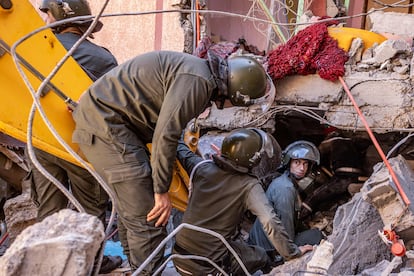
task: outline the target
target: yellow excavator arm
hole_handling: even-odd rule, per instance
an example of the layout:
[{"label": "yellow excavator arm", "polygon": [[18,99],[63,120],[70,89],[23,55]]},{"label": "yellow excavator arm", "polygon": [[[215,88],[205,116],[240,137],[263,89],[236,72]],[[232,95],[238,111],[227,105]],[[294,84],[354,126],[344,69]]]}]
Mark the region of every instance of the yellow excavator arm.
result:
[{"label": "yellow excavator arm", "polygon": [[[2,104],[0,111],[0,131],[27,143],[27,130],[29,115],[34,102],[29,86],[35,91],[67,52],[49,28],[39,32],[29,37],[21,43],[16,44],[19,40],[45,25],[40,16],[28,0],[13,1],[9,0],[0,0],[0,89]],[[72,133],[75,125],[71,115],[67,109],[67,101],[77,101],[82,93],[91,85],[92,81],[76,62],[73,58],[69,58],[50,81],[48,92],[39,99],[42,107],[48,119],[55,130],[62,138],[75,152],[79,151],[79,147],[71,142]],[[34,120],[32,130],[32,140],[34,146],[58,157],[73,163],[78,164],[75,158],[65,150],[52,133],[37,112]],[[169,193],[174,207],[182,211],[186,209],[188,193],[187,185],[188,181],[188,176],[177,160]],[[28,81],[28,86],[24,81],[21,74],[17,69],[13,54]],[[17,45],[13,53],[13,47]]]}]

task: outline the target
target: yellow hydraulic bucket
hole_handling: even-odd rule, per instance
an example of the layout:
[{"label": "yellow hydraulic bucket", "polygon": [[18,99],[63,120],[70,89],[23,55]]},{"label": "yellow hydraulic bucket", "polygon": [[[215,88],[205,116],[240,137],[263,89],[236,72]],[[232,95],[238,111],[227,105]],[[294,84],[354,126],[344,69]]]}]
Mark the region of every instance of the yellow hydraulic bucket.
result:
[{"label": "yellow hydraulic bucket", "polygon": [[371,47],[375,43],[379,44],[387,40],[387,38],[379,34],[369,31],[361,29],[344,27],[328,27],[328,31],[329,35],[338,41],[338,46],[346,51],[349,51],[353,40],[358,37],[364,41],[364,50]]},{"label": "yellow hydraulic bucket", "polygon": [[[26,137],[29,113],[33,103],[33,98],[17,69],[10,53],[10,49],[14,43],[37,28],[44,26],[44,22],[28,0],[11,0],[12,7],[0,7],[0,92],[1,96],[0,121],[0,131],[27,143]],[[39,79],[43,79],[47,76],[66,53],[65,49],[50,30],[45,30],[32,36],[16,47],[16,51],[25,73],[31,85],[36,91],[41,83]],[[57,132],[70,147],[78,153],[79,147],[70,141],[74,127],[74,122],[63,99],[54,92],[49,92],[44,96],[40,98],[40,102],[49,120]],[[93,82],[73,59],[69,58],[51,81],[55,91],[59,91],[72,100],[77,101],[84,90]],[[37,113],[33,125],[33,142],[34,146],[70,162],[77,164],[76,160],[63,148]],[[177,164],[170,191],[173,206],[182,211],[186,208],[188,193],[185,181],[188,181],[188,176],[184,170],[180,170]]]}]

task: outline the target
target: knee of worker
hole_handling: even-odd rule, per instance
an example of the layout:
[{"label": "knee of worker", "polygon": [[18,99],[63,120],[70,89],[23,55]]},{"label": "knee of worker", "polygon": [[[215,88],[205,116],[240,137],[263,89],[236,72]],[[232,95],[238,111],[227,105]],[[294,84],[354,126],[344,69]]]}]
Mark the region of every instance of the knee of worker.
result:
[{"label": "knee of worker", "polygon": [[306,230],[297,234],[295,237],[294,241],[298,246],[302,246],[307,244],[312,245],[317,245],[319,244],[321,240],[325,238],[325,236],[322,231],[316,228]]},{"label": "knee of worker", "polygon": [[[152,254],[159,245],[167,235],[165,227],[156,227],[149,224],[143,221],[141,222],[140,226],[136,225],[132,228],[125,224],[125,222],[123,219],[123,223],[127,230],[127,240],[131,265],[132,269],[136,268],[146,260],[150,254]],[[164,253],[164,247],[162,247],[146,268],[150,271],[152,271],[161,264],[163,259]]]},{"label": "knee of worker", "polygon": [[144,240],[152,239],[160,241],[167,235],[166,227],[155,227],[155,221],[148,222],[144,216],[144,218],[138,217],[133,218],[135,219],[121,217],[122,223],[126,230],[128,241],[130,237],[134,237],[138,240],[142,240],[145,244]]},{"label": "knee of worker", "polygon": [[[267,265],[270,261],[270,259],[266,252],[264,248],[257,246],[249,245],[243,242],[231,241],[230,244],[241,260],[249,272],[252,273]],[[229,251],[230,256],[231,266],[232,270],[241,272],[241,268],[239,263],[234,255]]]}]

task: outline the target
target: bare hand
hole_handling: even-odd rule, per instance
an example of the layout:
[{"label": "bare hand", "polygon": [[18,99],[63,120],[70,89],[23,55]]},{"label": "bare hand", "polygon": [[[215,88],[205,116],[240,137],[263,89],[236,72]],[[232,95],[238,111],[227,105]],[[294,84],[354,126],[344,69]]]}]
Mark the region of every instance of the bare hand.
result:
[{"label": "bare hand", "polygon": [[161,226],[165,226],[168,222],[172,207],[168,193],[160,194],[155,193],[154,196],[155,204],[153,208],[147,215],[147,221],[151,221],[158,218],[157,222],[155,224],[156,227]]},{"label": "bare hand", "polygon": [[308,244],[301,246],[299,246],[299,250],[301,251],[302,255],[309,251],[312,251],[313,250],[313,246]]}]

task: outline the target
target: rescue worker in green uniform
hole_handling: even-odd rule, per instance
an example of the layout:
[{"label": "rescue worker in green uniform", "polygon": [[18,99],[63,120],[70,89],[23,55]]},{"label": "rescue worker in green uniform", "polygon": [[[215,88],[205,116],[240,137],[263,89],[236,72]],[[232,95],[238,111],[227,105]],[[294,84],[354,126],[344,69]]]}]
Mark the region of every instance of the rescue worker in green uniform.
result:
[{"label": "rescue worker in green uniform", "polygon": [[[252,128],[232,130],[224,139],[221,148],[221,155],[213,155],[213,160],[204,160],[199,156],[193,153],[183,142],[179,143],[177,153],[178,159],[192,178],[190,182],[191,194],[182,222],[212,230],[222,235],[229,243],[240,257],[250,274],[260,269],[266,273],[271,269],[273,263],[263,248],[249,245],[245,242],[232,240],[247,209],[254,214],[264,226],[266,235],[274,246],[287,259],[293,259],[312,249],[309,245],[299,247],[294,244],[267,199],[262,185],[267,185],[260,180],[268,179],[266,175],[272,174],[280,164],[280,147],[274,137],[259,129]],[[242,269],[225,245],[218,238],[208,234],[184,228],[177,233],[174,253],[185,255],[195,255],[209,258],[226,272],[235,275],[244,274]],[[174,263],[178,272],[183,275],[216,275],[219,271],[205,261],[178,258],[174,258]]]},{"label": "rescue worker in green uniform", "polygon": [[[69,189],[88,214],[95,215],[101,220],[104,225],[109,202],[107,193],[87,170],[39,149],[33,150],[40,165],[62,184]],[[39,222],[48,216],[68,207],[68,198],[62,193],[58,187],[42,174],[42,172],[32,164],[30,172],[26,179],[31,183],[31,193],[38,210],[37,219]],[[82,41],[72,55],[75,60],[88,75],[92,80],[96,80],[110,70],[118,65],[117,60],[109,50],[86,39]],[[46,14],[46,23],[51,23],[73,17],[80,16],[91,15],[91,10],[87,0],[67,0],[63,1],[53,0],[43,0],[39,8],[42,12]],[[70,50],[86,31],[90,25],[92,21],[90,20],[86,22],[76,22],[64,24],[53,28],[53,31],[66,50]],[[104,256],[102,262],[99,273],[108,273],[120,265],[122,262],[121,256]],[[104,25],[99,21],[92,33],[99,31]]]},{"label": "rescue worker in green uniform", "polygon": [[[121,221],[126,228],[126,239],[120,239],[133,271],[140,266],[151,253],[166,236],[166,226],[171,210],[171,204],[168,194],[176,152],[177,144],[182,131],[190,120],[196,117],[209,106],[211,101],[216,101],[220,108],[230,99],[231,105],[248,106],[264,98],[269,80],[262,65],[255,59],[245,56],[236,56],[223,60],[216,56],[211,56],[207,60],[183,53],[168,51],[154,51],[136,57],[115,68],[98,80],[81,96],[78,107],[72,112],[76,125],[72,138],[74,142],[79,144],[81,151],[97,171],[108,183],[117,197],[117,210]],[[145,273],[150,273],[161,264],[164,252],[160,252],[145,269]],[[152,143],[151,159],[146,144]]]},{"label": "rescue worker in green uniform", "polygon": [[[104,222],[108,198],[105,191],[101,189],[99,184],[87,170],[50,154],[39,149],[35,149],[36,156],[41,165],[53,176],[66,186],[71,186],[71,191],[79,202],[85,209],[87,213],[95,215]],[[46,217],[62,209],[67,208],[68,200],[64,194],[35,167],[32,165],[32,191],[35,201],[38,206],[38,220],[41,221]],[[73,57],[89,76],[95,80],[110,70],[118,65],[114,56],[106,49],[85,39],[79,46],[73,54]],[[43,12],[47,15],[46,19],[46,23],[51,23],[72,17],[84,15],[91,15],[91,11],[88,3],[84,0],[71,0],[65,1],[66,7],[61,1],[53,0],[43,0],[39,8]],[[54,33],[67,51],[78,41],[87,29],[91,22],[82,24],[78,23],[65,24],[61,26],[54,28]],[[94,32],[101,30],[98,27]]]}]

